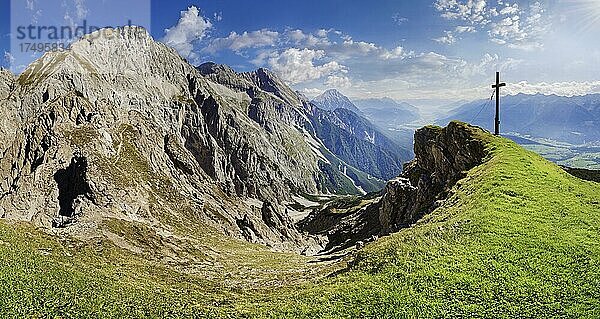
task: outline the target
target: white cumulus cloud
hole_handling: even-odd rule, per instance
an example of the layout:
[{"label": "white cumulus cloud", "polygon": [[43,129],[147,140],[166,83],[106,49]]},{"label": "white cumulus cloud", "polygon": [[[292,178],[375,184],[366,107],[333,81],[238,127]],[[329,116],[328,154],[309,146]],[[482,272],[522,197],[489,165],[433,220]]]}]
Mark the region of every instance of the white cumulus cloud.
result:
[{"label": "white cumulus cloud", "polygon": [[202,39],[206,36],[206,32],[212,27],[212,23],[201,15],[200,11],[196,6],[191,6],[186,10],[181,12],[180,18],[177,24],[170,28],[165,30],[165,36],[163,37],[162,42],[174,48],[184,57],[189,58],[193,58],[195,55],[193,51],[194,45],[193,47],[194,42]]},{"label": "white cumulus cloud", "polygon": [[325,51],[318,50],[290,48],[280,53],[274,52],[268,57],[267,62],[270,68],[288,83],[293,84],[319,79],[325,76],[333,75],[334,73],[344,71],[345,67],[337,62],[333,61],[321,64],[317,62],[325,57]]},{"label": "white cumulus cloud", "polygon": [[325,85],[336,88],[347,88],[352,86],[352,83],[349,77],[342,75],[330,75],[325,82]]},{"label": "white cumulus cloud", "polygon": [[324,89],[314,88],[305,88],[301,90],[300,89],[300,93],[310,98],[313,98],[320,95],[325,91]]},{"label": "white cumulus cloud", "polygon": [[505,4],[507,5],[499,11],[500,14],[505,15],[513,15],[518,14],[520,13],[519,6],[517,3],[512,4],[514,5]]}]

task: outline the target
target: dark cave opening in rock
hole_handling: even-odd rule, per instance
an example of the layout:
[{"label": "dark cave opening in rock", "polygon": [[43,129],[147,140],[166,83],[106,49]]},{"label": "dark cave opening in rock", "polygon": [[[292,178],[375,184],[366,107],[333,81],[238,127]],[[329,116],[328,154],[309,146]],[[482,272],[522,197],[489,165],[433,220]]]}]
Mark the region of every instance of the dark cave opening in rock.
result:
[{"label": "dark cave opening in rock", "polygon": [[72,217],[76,214],[76,200],[83,195],[89,198],[91,193],[91,191],[86,178],[88,163],[86,158],[81,156],[73,157],[69,166],[56,172],[54,178],[58,186],[59,191],[59,195],[58,199],[60,208],[59,212],[59,216]]}]

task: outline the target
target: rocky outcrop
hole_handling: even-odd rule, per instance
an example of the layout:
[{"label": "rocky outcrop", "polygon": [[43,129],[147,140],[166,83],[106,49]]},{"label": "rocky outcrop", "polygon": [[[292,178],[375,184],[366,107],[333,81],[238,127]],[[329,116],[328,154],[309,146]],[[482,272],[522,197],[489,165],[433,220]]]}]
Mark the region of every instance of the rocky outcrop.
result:
[{"label": "rocky outcrop", "polygon": [[445,128],[429,126],[416,131],[414,147],[415,159],[406,165],[401,177],[389,182],[382,197],[379,218],[383,233],[389,233],[412,224],[422,216],[436,208],[440,202],[446,199],[451,188],[455,185],[457,181],[463,178],[468,170],[482,163],[487,155],[484,142],[473,132],[483,130],[458,122],[452,122]]},{"label": "rocky outcrop", "polygon": [[423,216],[431,212],[447,199],[452,188],[459,180],[465,177],[467,171],[480,164],[487,158],[486,144],[481,138],[487,134],[482,129],[458,122],[452,122],[445,128],[429,126],[416,131],[414,149],[416,156],[414,160],[406,164],[400,176],[388,182],[380,197],[375,198],[373,194],[353,200],[353,204],[348,207],[334,201],[311,214],[300,223],[302,229],[317,235],[325,236],[329,240],[324,250],[333,251],[350,247],[357,243],[363,243],[372,239],[395,232],[416,222]]}]

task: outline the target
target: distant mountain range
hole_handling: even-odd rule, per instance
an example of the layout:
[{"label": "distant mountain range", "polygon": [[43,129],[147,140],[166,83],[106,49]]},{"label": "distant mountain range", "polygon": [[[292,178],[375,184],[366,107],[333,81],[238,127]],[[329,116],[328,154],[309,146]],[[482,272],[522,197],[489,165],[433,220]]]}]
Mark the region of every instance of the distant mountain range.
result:
[{"label": "distant mountain range", "polygon": [[420,119],[421,117],[418,108],[406,102],[398,102],[390,98],[372,98],[368,99],[362,99],[353,101],[368,119],[380,127],[388,129],[396,129],[406,124]]},{"label": "distant mountain range", "polygon": [[323,110],[332,111],[339,109],[344,109],[349,110],[369,120],[370,122],[383,129],[395,129],[421,118],[418,107],[405,102],[399,102],[387,97],[381,98],[372,98],[351,100],[336,89],[330,89],[315,98],[310,102],[314,105]]},{"label": "distant mountain range", "polygon": [[[600,143],[600,94],[569,97],[550,95],[519,95],[501,97],[501,132],[518,143],[562,165],[585,168],[598,168],[600,164],[600,153],[597,148]],[[396,101],[389,98],[374,98],[351,100],[336,90],[329,90],[313,100],[312,104],[323,110],[348,110],[371,123],[385,136],[401,149],[396,155],[406,157],[404,150],[408,150],[411,157],[414,129],[420,125],[430,121],[442,126],[447,125],[452,120],[458,120],[476,125],[492,131],[494,120],[494,100],[459,101],[434,108],[426,107],[422,110],[410,103]],[[361,169],[373,174],[378,171],[361,167]],[[383,146],[389,154],[390,146]],[[328,136],[320,137],[327,141]],[[350,158],[342,157],[345,161]]]},{"label": "distant mountain range", "polygon": [[[518,95],[501,97],[501,131],[507,133],[515,133],[534,138],[541,138],[574,144],[583,144],[596,142],[600,140],[600,94],[595,94],[583,96],[567,97],[552,95],[534,95],[518,94]],[[448,116],[437,121],[438,124],[443,125],[454,119],[469,122],[492,131],[494,120],[494,101],[479,100],[467,103],[450,112]]]}]

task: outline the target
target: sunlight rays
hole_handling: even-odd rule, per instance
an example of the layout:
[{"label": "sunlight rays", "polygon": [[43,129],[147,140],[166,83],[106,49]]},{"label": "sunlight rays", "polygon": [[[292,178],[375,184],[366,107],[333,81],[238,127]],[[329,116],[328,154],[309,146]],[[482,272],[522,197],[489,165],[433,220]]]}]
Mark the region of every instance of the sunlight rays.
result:
[{"label": "sunlight rays", "polygon": [[565,0],[561,1],[565,6],[564,16],[572,18],[576,18],[576,20],[569,20],[569,22],[574,21],[573,25],[578,32],[585,32],[593,30],[600,30],[600,0]]}]

